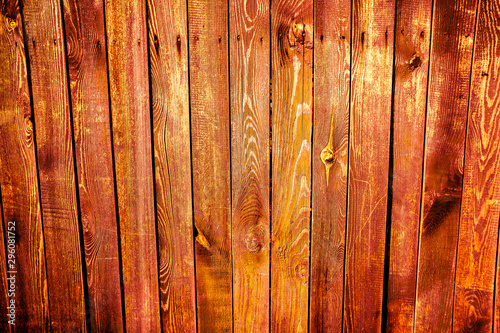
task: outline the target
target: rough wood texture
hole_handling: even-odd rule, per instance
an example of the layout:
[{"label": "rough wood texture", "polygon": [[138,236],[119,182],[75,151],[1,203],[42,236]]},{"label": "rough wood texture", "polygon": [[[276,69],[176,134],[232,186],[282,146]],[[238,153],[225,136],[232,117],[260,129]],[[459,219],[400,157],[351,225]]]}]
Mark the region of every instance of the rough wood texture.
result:
[{"label": "rough wood texture", "polygon": [[232,176],[232,228],[234,313],[234,331],[239,332],[264,332],[269,330],[269,246],[270,232],[269,209],[269,93],[270,65],[269,2],[262,0],[239,0],[230,2],[231,112],[232,134],[231,138]]},{"label": "rough wood texture", "polygon": [[[0,14],[0,74],[0,134],[0,183],[2,191],[3,213],[5,224],[3,229],[16,235],[16,246],[14,256],[15,269],[8,269],[16,272],[16,290],[14,299],[16,308],[15,330],[26,331],[49,330],[49,315],[44,245],[37,173],[34,138],[23,33],[22,21],[18,1],[3,1]],[[5,267],[4,238],[2,237],[1,245],[2,287],[5,282]],[[2,313],[0,327],[1,332],[8,319]],[[14,230],[9,228],[8,222],[15,222]],[[6,307],[2,302],[1,310],[5,312]]]},{"label": "rough wood texture", "polygon": [[108,39],[109,82],[110,86],[114,152],[115,156],[118,203],[122,258],[126,329],[132,332],[157,332],[161,331],[159,300],[159,291],[153,182],[151,125],[149,97],[147,25],[146,18],[146,3],[138,0],[106,0],[105,10]]},{"label": "rough wood texture", "polygon": [[394,123],[393,128],[393,182],[390,256],[387,298],[387,332],[413,332],[418,248],[418,234],[420,211],[426,102],[427,98],[427,89],[428,67],[432,6],[432,0],[417,1],[397,1],[395,48],[395,58],[393,98]]},{"label": "rough wood texture", "polygon": [[120,286],[119,256],[112,153],[106,56],[105,31],[102,1],[84,0],[68,0],[63,2],[68,64],[73,112],[74,134],[80,202],[87,273],[88,294],[90,309],[90,327],[93,332],[118,332],[123,330],[122,305]]},{"label": "rough wood texture", "polygon": [[160,288],[162,324],[164,332],[196,332],[195,288],[191,183],[188,65],[187,28],[187,7],[185,1],[173,0],[149,0],[148,5],[149,38],[154,134],[154,146],[158,232]]},{"label": "rough wood texture", "polygon": [[346,216],[347,193],[349,110],[350,70],[351,1],[341,0],[333,1],[315,0],[315,43],[314,60],[315,80],[314,103],[313,174],[312,208],[312,232],[310,316],[310,330],[316,332],[340,332],[342,328],[342,313]]},{"label": "rough wood texture", "polygon": [[308,329],[309,259],[311,168],[311,141],[313,100],[312,91],[313,2],[309,0],[301,0],[293,1],[282,0],[272,2],[271,34],[272,40],[272,178],[272,199],[271,318],[271,332],[302,332]]},{"label": "rough wood texture", "polygon": [[228,55],[228,2],[224,0],[188,0],[189,23],[191,102],[191,121],[193,168],[193,192],[196,244],[195,242],[198,319],[198,326],[200,332],[232,332],[232,272],[231,227],[230,138],[230,127]]},{"label": "rough wood texture", "polygon": [[423,191],[423,204],[420,221],[420,243],[418,267],[415,324],[415,331],[450,331],[452,322],[454,280],[462,182],[465,135],[467,116],[467,106],[474,35],[476,0],[462,0],[460,1],[438,1],[434,3],[433,21],[431,45],[426,138],[425,145]]},{"label": "rough wood texture", "polygon": [[385,250],[388,180],[392,77],[395,4],[394,1],[380,1],[376,0],[363,2],[355,0],[353,6],[352,56],[350,137],[349,158],[349,192],[345,271],[344,332],[379,332],[381,328],[382,300]]},{"label": "rough wood texture", "polygon": [[58,332],[66,329],[86,332],[84,294],[84,278],[82,272],[82,265],[77,204],[71,125],[61,10],[60,3],[54,0],[44,1],[28,0],[23,3],[23,9],[31,69],[31,76],[38,157],[38,164],[45,245],[50,311],[51,331]]},{"label": "rough wood texture", "polygon": [[458,250],[453,321],[453,332],[492,332],[493,308],[496,258],[497,254],[498,224],[500,216],[500,64],[500,28],[498,24],[500,17],[500,1],[482,0],[479,5],[474,51],[474,61],[472,71],[466,144],[466,148]]},{"label": "rough wood texture", "polygon": [[[7,263],[7,259],[5,249],[6,249],[4,240],[7,233],[4,229],[1,200],[0,201],[0,258],[0,276],[0,307],[5,310],[10,305],[9,301],[8,291],[9,285],[7,281],[7,271],[5,263]],[[3,332],[10,333],[12,325],[9,325],[6,313],[0,322],[0,330]],[[1,190],[0,195],[1,197]]]}]

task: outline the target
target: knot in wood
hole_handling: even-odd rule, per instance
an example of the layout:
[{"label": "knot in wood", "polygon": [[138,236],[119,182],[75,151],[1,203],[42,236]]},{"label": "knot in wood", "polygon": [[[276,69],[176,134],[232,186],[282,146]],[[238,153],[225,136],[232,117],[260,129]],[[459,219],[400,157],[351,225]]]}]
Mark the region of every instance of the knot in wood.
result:
[{"label": "knot in wood", "polygon": [[410,70],[414,70],[422,65],[422,61],[420,57],[416,52],[411,58],[409,61],[408,65],[410,69]]},{"label": "knot in wood", "polygon": [[325,147],[322,151],[320,157],[322,161],[325,165],[327,164],[331,164],[335,161],[336,157],[336,155],[332,150],[330,147]]},{"label": "knot in wood", "polygon": [[308,263],[300,263],[295,266],[295,272],[297,277],[300,281],[301,283],[305,285],[308,283],[309,275],[309,267]]},{"label": "knot in wood", "polygon": [[249,252],[256,253],[260,252],[264,246],[264,232],[261,226],[253,226],[251,227],[250,227],[245,235],[244,241],[247,249]]}]

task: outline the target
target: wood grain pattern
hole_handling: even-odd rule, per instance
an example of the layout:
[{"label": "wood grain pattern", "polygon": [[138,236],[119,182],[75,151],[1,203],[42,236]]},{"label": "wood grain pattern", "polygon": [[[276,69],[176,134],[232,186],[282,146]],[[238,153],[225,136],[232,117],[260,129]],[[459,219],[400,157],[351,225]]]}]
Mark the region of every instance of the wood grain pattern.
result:
[{"label": "wood grain pattern", "polygon": [[426,103],[427,99],[427,87],[432,6],[432,0],[418,1],[397,1],[395,48],[395,58],[393,98],[394,123],[393,128],[393,170],[390,256],[387,298],[387,332],[413,332],[418,248],[418,234],[420,211]]},{"label": "wood grain pattern", "polygon": [[313,2],[308,0],[286,1],[273,1],[271,10],[272,62],[272,205],[271,306],[271,332],[304,332],[308,330],[309,258],[311,169],[311,141],[313,100],[312,93]]},{"label": "wood grain pattern", "polygon": [[314,4],[315,8],[314,64],[315,82],[314,99],[313,176],[312,209],[311,279],[310,304],[310,330],[316,332],[342,332],[342,315],[345,239],[347,194],[348,152],[350,69],[351,1],[340,0],[336,1],[316,0]]},{"label": "wood grain pattern", "polygon": [[260,0],[242,1],[230,1],[231,106],[232,204],[232,241],[233,255],[234,331],[239,332],[263,332],[269,330],[269,248],[270,232],[269,209],[269,94],[270,67],[269,2]]},{"label": "wood grain pattern", "polygon": [[230,129],[228,51],[228,2],[224,0],[188,0],[189,21],[191,117],[193,181],[193,194],[196,243],[195,242],[198,319],[198,327],[200,332],[231,332],[233,323],[232,316],[232,267],[231,234]]},{"label": "wood grain pattern", "polygon": [[65,0],[63,4],[68,65],[73,113],[74,134],[79,190],[79,197],[81,210],[90,314],[90,327],[93,332],[118,332],[123,330],[122,305],[120,286],[119,256],[111,139],[105,36],[105,27],[102,1],[84,0]]},{"label": "wood grain pattern", "polygon": [[472,71],[466,144],[466,150],[458,248],[453,321],[453,332],[492,332],[494,290],[498,232],[500,213],[500,63],[500,28],[498,24],[500,17],[500,1],[481,1],[479,5],[474,51],[474,59]]},{"label": "wood grain pattern", "polygon": [[106,0],[105,7],[108,42],[109,80],[111,95],[112,129],[116,168],[116,176],[122,259],[126,329],[132,332],[160,332],[161,328],[159,302],[159,289],[153,181],[151,125],[149,95],[146,3],[142,1]]},{"label": "wood grain pattern", "polygon": [[345,272],[344,332],[379,332],[381,328],[383,281],[384,268],[388,181],[392,75],[393,60],[395,1],[365,1],[353,1],[351,101],[348,195],[348,212]]},{"label": "wood grain pattern", "polygon": [[423,193],[423,205],[420,220],[420,240],[415,317],[415,331],[450,331],[452,323],[454,281],[463,169],[464,148],[470,75],[476,10],[476,0],[463,0],[459,1],[439,1],[434,3],[430,61],[429,84],[424,164]]},{"label": "wood grain pattern", "polygon": [[269,97],[270,63],[269,2],[261,0],[238,1],[230,1],[231,117],[232,205],[233,290],[234,294],[234,332],[263,332],[269,330],[269,243],[270,237],[269,204]]},{"label": "wood grain pattern", "polygon": [[190,131],[189,112],[188,61],[187,32],[187,6],[185,1],[173,0],[150,0],[148,4],[149,18],[150,64],[152,84],[152,94],[154,133],[154,147],[158,228],[160,288],[162,324],[164,332],[196,332],[195,286],[193,240],[193,227],[191,183]]},{"label": "wood grain pattern", "polygon": [[[50,326],[43,235],[36,162],[34,138],[24,41],[21,15],[18,1],[4,1],[0,15],[0,70],[1,74],[0,81],[0,135],[0,183],[2,192],[3,215],[5,222],[3,229],[16,235],[15,253],[12,253],[16,268],[7,270],[18,272],[15,274],[17,287],[13,298],[16,308],[15,331],[47,330]],[[2,237],[1,262],[6,264]],[[5,266],[2,264],[2,285],[5,284]],[[1,327],[8,321],[2,314]],[[16,225],[7,225],[13,221]],[[2,305],[2,311],[6,308]]]},{"label": "wood grain pattern", "polygon": [[[5,242],[4,241],[6,233],[6,230],[4,230],[3,217],[3,210],[0,210],[0,259],[1,264],[0,267],[0,307],[3,309],[7,309],[8,306],[10,306],[10,300],[8,295],[8,291],[9,285],[7,278],[7,268],[6,264],[7,262]],[[0,329],[2,332],[11,333],[11,326],[8,322],[9,317],[5,316],[0,322]],[[0,209],[2,208],[1,201],[0,199]],[[1,190],[0,192],[0,197],[1,199]]]},{"label": "wood grain pattern", "polygon": [[46,263],[50,308],[50,326],[52,331],[57,332],[68,330],[86,332],[84,293],[84,278],[82,272],[82,265],[77,204],[71,125],[62,21],[60,2],[52,0],[43,2],[28,0],[23,3],[23,8],[31,69],[31,76],[38,157],[38,165],[45,245]]}]

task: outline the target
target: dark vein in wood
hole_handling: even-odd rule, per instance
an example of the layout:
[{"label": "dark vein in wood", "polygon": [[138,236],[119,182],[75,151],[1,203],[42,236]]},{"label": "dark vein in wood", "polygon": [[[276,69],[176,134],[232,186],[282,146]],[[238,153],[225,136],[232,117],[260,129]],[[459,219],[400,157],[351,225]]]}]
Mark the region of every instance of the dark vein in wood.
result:
[{"label": "dark vein in wood", "polygon": [[91,332],[90,302],[89,295],[87,277],[87,269],[85,248],[84,241],[84,235],[82,219],[82,214],[80,204],[80,198],[78,177],[76,152],[75,145],[75,140],[73,108],[71,89],[70,84],[71,82],[70,77],[67,40],[66,27],[64,23],[64,5],[63,0],[60,0],[62,35],[64,40],[63,45],[64,59],[64,63],[67,82],[68,98],[71,134],[71,140],[74,176],[75,181],[76,199],[78,225],[79,239],[80,243],[79,244],[81,254],[82,280],[84,294],[85,314],[87,332]]},{"label": "dark vein in wood", "polygon": [[418,280],[420,255],[420,242],[421,238],[422,226],[423,221],[421,221],[422,217],[424,201],[424,189],[425,185],[424,181],[425,169],[426,157],[425,159],[427,127],[428,117],[427,117],[429,105],[429,94],[430,82],[431,74],[430,76],[431,64],[431,55],[433,43],[432,40],[433,32],[434,14],[435,0],[433,0],[432,4],[430,25],[429,36],[428,67],[427,77],[426,96],[426,101],[424,119],[424,130],[423,137],[424,139],[422,153],[423,156],[422,161],[421,190],[420,197],[420,207],[418,231],[417,250],[417,257],[415,279],[415,297],[413,315],[413,332],[415,332],[417,301]]},{"label": "dark vein in wood", "polygon": [[499,249],[500,231],[500,227],[497,232],[497,239],[496,241],[497,247],[495,263],[495,270],[493,287],[493,291],[492,316],[492,328],[491,333],[495,333],[495,316],[496,310],[495,312],[496,306],[496,302],[497,296],[496,298],[497,286],[498,266],[499,260],[498,262]]},{"label": "dark vein in wood", "polygon": [[392,82],[391,97],[391,108],[389,150],[388,182],[387,200],[386,231],[384,266],[382,302],[381,332],[387,332],[387,327],[388,309],[387,304],[389,287],[388,289],[390,266],[390,260],[392,225],[393,182],[394,164],[394,131],[395,101],[396,61],[396,36],[398,13],[398,0],[396,0],[394,7],[395,11],[394,18],[394,28],[393,33],[394,37],[393,44]]},{"label": "dark vein in wood", "polygon": [[105,48],[106,56],[106,63],[107,79],[108,83],[107,87],[108,91],[109,116],[110,130],[110,135],[113,181],[114,191],[115,209],[117,229],[118,253],[118,257],[120,277],[120,295],[121,293],[123,331],[127,333],[126,326],[126,313],[125,308],[124,285],[121,241],[120,220],[118,205],[118,193],[116,175],[116,164],[114,148],[114,138],[113,127],[111,91],[110,82],[109,66],[108,39],[106,19],[106,8],[105,1],[103,1],[103,15],[105,24],[104,25]]},{"label": "dark vein in wood", "polygon": [[[476,37],[478,22],[480,16],[479,13],[481,0],[477,0],[476,7],[474,29],[474,36],[471,59],[469,79],[469,83],[467,107],[467,114],[465,126],[464,148],[464,152],[462,164],[464,169],[465,169],[465,162],[467,154],[467,140],[470,110],[471,92],[473,84],[473,78],[472,78],[474,71],[473,69],[475,56],[476,44]],[[460,230],[462,219],[462,200],[463,194],[464,184],[463,180],[465,176],[465,170],[462,174],[462,189],[460,192],[460,202],[457,239],[455,260],[454,279],[453,298],[453,303],[451,317],[454,318],[455,306],[456,282],[456,278],[458,262],[459,245],[460,237]],[[452,333],[454,330],[454,322],[452,319],[451,329]],[[493,298],[495,298],[495,294],[493,294]],[[494,313],[494,307],[493,310]]]},{"label": "dark vein in wood", "polygon": [[269,87],[269,140],[268,144],[269,148],[269,325],[268,323],[269,332],[271,332],[272,322],[272,275],[272,243],[273,239],[272,218],[272,193],[272,175],[273,171],[272,138],[272,72],[273,68],[272,45],[272,0],[269,0],[269,83],[268,81]]}]

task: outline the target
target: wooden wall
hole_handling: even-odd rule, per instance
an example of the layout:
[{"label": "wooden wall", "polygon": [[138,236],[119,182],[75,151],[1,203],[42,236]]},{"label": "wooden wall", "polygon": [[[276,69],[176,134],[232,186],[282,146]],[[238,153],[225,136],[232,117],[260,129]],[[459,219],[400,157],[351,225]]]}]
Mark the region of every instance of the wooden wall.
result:
[{"label": "wooden wall", "polygon": [[[500,0],[2,0],[0,10],[0,254],[0,332],[477,332],[500,333],[499,215],[500,210]],[[15,304],[15,325],[9,324],[8,308]]]}]

